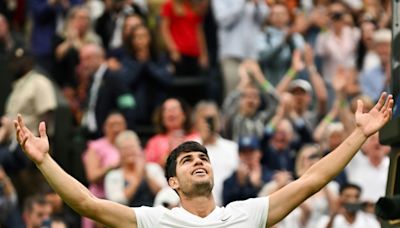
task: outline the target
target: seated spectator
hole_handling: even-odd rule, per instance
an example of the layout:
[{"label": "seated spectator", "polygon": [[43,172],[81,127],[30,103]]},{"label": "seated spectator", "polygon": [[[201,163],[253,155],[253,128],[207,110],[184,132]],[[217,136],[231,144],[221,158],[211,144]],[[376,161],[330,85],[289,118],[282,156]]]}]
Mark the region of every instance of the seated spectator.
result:
[{"label": "seated spectator", "polygon": [[231,202],[239,200],[245,200],[251,198],[257,197],[259,192],[265,183],[270,181],[272,177],[272,172],[265,166],[260,163],[262,154],[260,150],[260,144],[258,138],[254,136],[251,137],[247,136],[239,138],[239,165],[236,171],[228,178],[224,181],[223,196],[223,200],[224,206]]},{"label": "seated spectator", "polygon": [[182,100],[175,98],[170,98],[165,100],[159,109],[155,114],[155,121],[159,133],[150,138],[145,148],[146,160],[148,162],[153,162],[157,163],[163,167],[171,150],[183,142],[193,140],[200,141],[200,137],[197,133],[193,132],[189,106]]},{"label": "seated spectator", "polygon": [[64,222],[67,226],[65,227],[79,227],[80,223],[80,220],[78,216],[65,204],[64,203],[59,195],[46,183],[42,187],[41,191],[47,203],[50,205],[51,209],[51,223],[60,223],[64,224]]},{"label": "seated spectator", "polygon": [[22,215],[23,213],[23,218],[25,225],[26,228],[48,227],[49,227],[50,223],[50,220],[51,208],[42,195],[32,195],[25,200]]},{"label": "seated spectator", "polygon": [[214,180],[213,195],[217,205],[222,205],[222,200],[223,184],[226,179],[231,176],[233,172],[237,169],[239,163],[238,146],[236,142],[221,137],[219,133],[222,127],[218,108],[215,102],[201,101],[195,107],[194,115],[195,127],[201,137],[203,144],[207,149],[211,164],[214,171]]},{"label": "seated spectator", "polygon": [[342,187],[341,186],[337,209],[329,216],[325,216],[319,220],[317,227],[346,228],[361,228],[365,227],[372,228],[376,228],[381,227],[375,216],[370,214],[363,211],[365,206],[360,199],[362,191],[358,185],[352,184],[348,184]]},{"label": "seated spectator", "polygon": [[[117,149],[114,145],[115,139],[120,132],[126,130],[126,122],[123,116],[118,113],[110,113],[103,126],[104,133],[104,137],[89,142],[86,150],[82,156],[84,166],[86,173],[86,177],[89,183],[89,189],[94,196],[105,199],[104,184],[104,177],[110,170],[119,166],[120,162],[120,155]],[[82,227],[87,228],[94,227],[94,221],[84,218],[82,222]]]},{"label": "seated spectator", "polygon": [[[348,181],[357,184],[363,189],[360,200],[369,202],[374,203],[381,197],[385,195],[386,186],[389,166],[389,157],[387,156],[390,151],[390,147],[380,144],[379,139],[379,134],[377,133],[371,136],[364,144],[361,148],[362,153],[358,153],[346,168],[346,172],[348,177]],[[371,186],[371,180],[374,180],[374,184]]]},{"label": "seated spectator", "polygon": [[19,217],[19,213],[18,209],[17,204],[18,199],[16,191],[13,184],[1,166],[0,167],[0,227],[19,227],[23,221]]},{"label": "seated spectator", "polygon": [[[335,181],[330,181],[328,185],[323,188],[305,201],[301,207],[303,215],[300,223],[305,227],[311,228],[315,227],[319,220],[325,215],[329,215],[334,209],[338,193],[339,187]],[[322,151],[320,151],[320,146],[316,144],[305,144],[300,150],[298,155],[296,159],[296,165],[295,169],[297,177],[301,177],[308,169],[322,158]]]},{"label": "seated spectator", "polygon": [[115,147],[119,150],[121,162],[120,163],[120,168],[111,171],[106,174],[104,185],[106,198],[119,203],[133,207],[144,206],[153,206],[154,199],[156,195],[161,189],[162,187],[167,186],[163,171],[159,165],[154,163],[146,163],[144,154],[142,150],[138,136],[130,130],[119,133],[115,140]]}]

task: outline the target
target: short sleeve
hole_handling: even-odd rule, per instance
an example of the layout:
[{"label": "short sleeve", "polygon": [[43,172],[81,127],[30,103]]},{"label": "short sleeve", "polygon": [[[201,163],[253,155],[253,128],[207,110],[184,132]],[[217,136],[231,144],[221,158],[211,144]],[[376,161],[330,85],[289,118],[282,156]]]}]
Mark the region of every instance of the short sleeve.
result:
[{"label": "short sleeve", "polygon": [[257,198],[253,198],[243,201],[238,201],[228,204],[227,208],[228,207],[233,207],[231,208],[236,209],[241,210],[247,213],[249,217],[249,221],[251,221],[255,228],[256,227],[266,227],[268,214],[269,210],[269,197],[259,197]]},{"label": "short sleeve", "polygon": [[159,227],[160,225],[160,220],[165,212],[167,211],[167,209],[161,206],[155,207],[151,207],[143,206],[141,207],[133,208],[134,211],[136,216],[137,223],[137,227],[140,228],[155,227]]}]

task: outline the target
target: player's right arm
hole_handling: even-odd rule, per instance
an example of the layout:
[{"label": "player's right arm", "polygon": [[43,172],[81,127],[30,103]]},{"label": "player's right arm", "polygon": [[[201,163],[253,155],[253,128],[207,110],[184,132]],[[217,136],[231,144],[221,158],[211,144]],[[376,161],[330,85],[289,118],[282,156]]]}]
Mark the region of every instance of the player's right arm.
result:
[{"label": "player's right arm", "polygon": [[135,211],[132,208],[106,200],[99,199],[92,195],[88,189],[67,173],[53,160],[49,154],[49,144],[46,132],[46,128],[44,122],[40,123],[39,128],[40,137],[35,137],[29,129],[25,126],[21,116],[19,115],[17,120],[14,121],[17,134],[17,138],[25,153],[36,165],[51,186],[71,208],[81,215],[92,219],[109,227],[137,227]]}]

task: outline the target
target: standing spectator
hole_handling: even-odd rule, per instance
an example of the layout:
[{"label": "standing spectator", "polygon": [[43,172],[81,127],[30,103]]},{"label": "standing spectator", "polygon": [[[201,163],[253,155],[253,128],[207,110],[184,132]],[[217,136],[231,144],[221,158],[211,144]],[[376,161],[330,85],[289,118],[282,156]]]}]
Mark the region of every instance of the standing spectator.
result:
[{"label": "standing spectator", "polygon": [[54,63],[53,52],[53,46],[52,46],[54,37],[56,34],[57,27],[61,27],[62,22],[64,18],[64,14],[66,14],[69,9],[71,5],[78,3],[80,1],[74,0],[28,0],[31,16],[32,14],[32,31],[30,45],[32,48],[32,52],[39,65],[45,69],[49,74],[52,70],[52,67]]},{"label": "standing spectator", "polygon": [[245,200],[251,198],[257,197],[259,192],[265,183],[270,181],[272,177],[272,172],[265,166],[260,163],[262,155],[260,148],[260,144],[258,138],[253,136],[247,136],[239,138],[239,156],[240,162],[238,168],[224,183],[223,196],[224,206],[231,202],[239,200]]},{"label": "standing spectator", "polygon": [[339,67],[344,67],[348,69],[355,67],[356,53],[357,43],[360,39],[360,35],[359,31],[347,25],[345,19],[346,15],[348,15],[347,9],[343,3],[338,1],[329,5],[329,13],[331,21],[327,31],[319,34],[316,44],[316,54],[322,58],[322,74],[326,82],[330,84],[333,76]]},{"label": "standing spectator", "polygon": [[159,110],[156,111],[155,115],[155,119],[158,130],[159,133],[150,138],[145,148],[146,157],[146,161],[157,163],[163,167],[171,150],[183,142],[191,140],[200,141],[200,137],[197,133],[193,132],[189,106],[184,101],[174,98],[169,98],[163,102]]},{"label": "standing spectator", "polygon": [[379,57],[374,50],[374,34],[377,29],[377,25],[375,19],[368,15],[369,14],[364,14],[361,21],[360,25],[361,37],[357,50],[357,67],[358,71],[362,72],[368,70],[377,66],[380,62]]},{"label": "standing spectator", "polygon": [[11,91],[13,78],[9,71],[10,62],[10,58],[14,55],[14,51],[19,48],[23,48],[24,46],[23,38],[19,34],[14,32],[10,30],[10,24],[7,19],[3,14],[0,14],[0,71],[2,71],[2,75],[0,79],[0,83],[1,87],[0,92],[0,115],[4,114],[4,109],[7,97]]},{"label": "standing spectator", "polygon": [[[237,141],[240,136],[256,136],[261,140],[264,133],[264,128],[269,120],[274,114],[278,101],[273,88],[268,88],[262,87],[263,91],[261,92],[259,87],[269,82],[265,80],[261,70],[257,62],[252,60],[246,60],[239,67],[241,79],[236,91],[231,92],[226,98],[223,105],[223,109],[225,120],[225,136],[230,139]],[[261,82],[263,80],[266,82]]]},{"label": "standing spectator", "polygon": [[391,84],[391,41],[392,37],[390,29],[382,29],[375,32],[373,36],[374,49],[379,58],[380,64],[376,65],[376,66],[361,72],[359,80],[361,88],[363,94],[367,95],[373,101],[379,99],[379,94],[383,91],[388,91]]},{"label": "standing spectator", "polygon": [[127,49],[130,43],[130,38],[131,32],[136,26],[143,25],[144,23],[143,19],[140,15],[136,14],[129,14],[124,17],[124,21],[122,29],[121,34],[122,43],[118,47],[112,48],[107,50],[107,63],[110,69],[115,70],[119,70],[121,67],[121,62],[120,64],[121,59],[125,56]]},{"label": "standing spectator", "polygon": [[240,62],[246,59],[257,60],[257,52],[256,37],[259,35],[261,26],[264,22],[268,12],[268,8],[264,0],[213,0],[211,2],[217,23],[218,27],[219,43],[219,57],[221,61],[223,73],[224,94],[223,98],[225,98],[230,92],[234,90],[239,83],[239,77],[238,70]]},{"label": "standing spectator", "polygon": [[78,86],[76,68],[79,63],[79,53],[80,49],[84,44],[91,43],[100,43],[100,39],[98,37],[92,30],[89,12],[87,8],[80,6],[76,6],[70,10],[65,24],[65,28],[62,34],[55,36],[54,46],[55,66],[53,73],[53,76],[61,88],[66,89],[74,89]]},{"label": "standing spectator", "polygon": [[[5,116],[11,119],[20,114],[28,116],[27,123],[28,126],[33,126],[39,124],[39,122],[43,120],[50,121],[50,134],[54,133],[54,126],[52,113],[57,106],[54,88],[50,80],[45,76],[37,72],[34,68],[34,62],[32,54],[27,49],[18,48],[13,53],[10,63],[10,69],[14,79],[14,85],[11,93],[8,97],[8,101],[6,105]],[[0,139],[1,142],[4,139]]]},{"label": "standing spectator", "polygon": [[115,145],[120,152],[121,162],[121,167],[111,171],[105,176],[105,182],[104,182],[106,198],[119,203],[133,207],[144,206],[153,206],[154,198],[161,188],[167,186],[163,171],[159,165],[154,163],[146,163],[144,154],[142,150],[138,136],[133,132],[128,130],[120,133],[115,140]]},{"label": "standing spectator", "polygon": [[135,5],[136,1],[125,1],[105,0],[105,9],[102,15],[97,19],[95,29],[98,35],[101,37],[104,47],[108,50],[120,47],[123,42],[123,33],[125,20],[128,16],[133,14],[138,15],[143,15],[144,12],[138,7]]},{"label": "standing spectator", "polygon": [[9,57],[10,54],[18,48],[23,48],[24,46],[22,38],[17,34],[11,31],[10,32],[9,24],[5,16],[1,14],[0,15],[0,56],[5,56]]},{"label": "standing spectator", "polygon": [[128,37],[129,40],[126,46],[128,52],[122,60],[121,76],[123,81],[127,86],[130,92],[136,101],[134,119],[134,123],[140,125],[147,125],[151,124],[151,115],[167,96],[167,90],[173,79],[168,69],[168,65],[159,58],[155,52],[153,43],[149,28],[144,25],[138,25],[131,30]]},{"label": "standing spectator", "polygon": [[263,31],[261,38],[258,42],[259,47],[259,60],[263,69],[264,74],[273,85],[277,85],[291,66],[293,52],[297,49],[303,49],[305,41],[301,34],[294,31],[290,26],[290,15],[286,6],[282,4],[276,4],[271,7],[270,24]]},{"label": "standing spectator", "polygon": [[222,127],[221,124],[221,119],[219,115],[219,111],[217,105],[213,102],[201,101],[196,105],[194,114],[195,126],[201,137],[203,144],[207,149],[211,164],[214,171],[214,183],[213,194],[217,205],[222,205],[223,201],[222,202],[223,183],[237,168],[239,163],[238,146],[236,142],[224,138],[219,135]]},{"label": "standing spectator", "polygon": [[[117,167],[120,163],[120,155],[117,149],[114,145],[117,135],[126,129],[126,123],[124,117],[118,113],[110,113],[103,126],[104,133],[104,137],[89,142],[87,149],[83,154],[82,157],[87,179],[89,183],[89,190],[94,196],[105,199],[104,184],[104,178],[108,171]],[[82,222],[82,228],[94,228],[94,221],[84,218]]]},{"label": "standing spectator", "polygon": [[131,118],[133,118],[132,114],[135,101],[132,95],[128,93],[128,88],[116,74],[109,69],[105,61],[105,53],[101,46],[94,44],[87,44],[82,46],[80,52],[80,66],[89,81],[87,90],[87,95],[83,109],[85,112],[82,121],[82,125],[87,129],[89,138],[94,138],[102,136],[101,128],[109,113],[114,110],[117,110],[124,114],[125,117],[128,122],[128,126],[132,126]]},{"label": "standing spectator", "polygon": [[167,0],[162,7],[161,16],[161,33],[167,49],[175,67],[175,75],[194,75],[198,74],[200,70],[208,67],[208,57],[202,24],[203,17],[202,12],[201,5],[197,5],[195,1],[183,0]]}]

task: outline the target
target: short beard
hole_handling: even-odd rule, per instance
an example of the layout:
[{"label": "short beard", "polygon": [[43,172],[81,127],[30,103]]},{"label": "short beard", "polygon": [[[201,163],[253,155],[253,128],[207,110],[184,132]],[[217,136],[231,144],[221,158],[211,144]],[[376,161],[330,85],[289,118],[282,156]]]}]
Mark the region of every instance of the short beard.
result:
[{"label": "short beard", "polygon": [[212,191],[213,185],[213,183],[205,181],[206,182],[195,183],[190,191],[186,192],[183,192],[183,194],[190,198],[201,196],[206,197],[210,196]]}]

